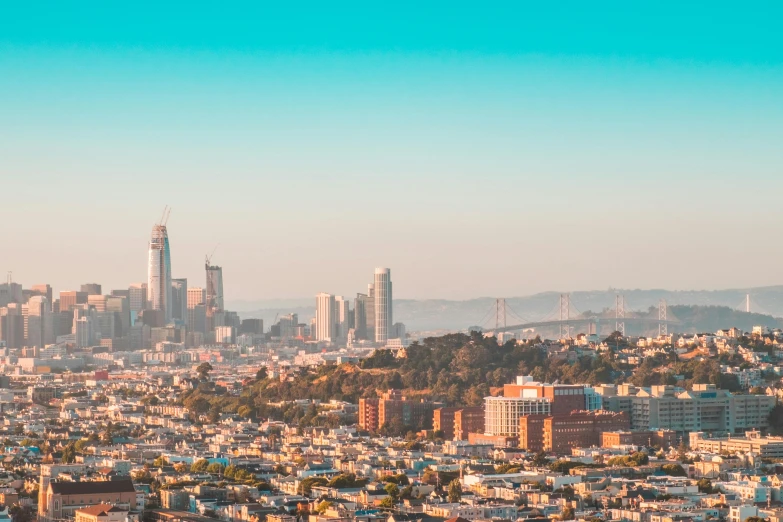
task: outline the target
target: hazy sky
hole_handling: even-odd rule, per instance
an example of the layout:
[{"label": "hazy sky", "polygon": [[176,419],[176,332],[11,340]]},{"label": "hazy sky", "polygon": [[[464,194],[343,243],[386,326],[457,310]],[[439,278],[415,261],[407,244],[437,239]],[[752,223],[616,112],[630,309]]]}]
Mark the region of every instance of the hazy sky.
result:
[{"label": "hazy sky", "polygon": [[203,256],[219,244],[213,261],[223,266],[227,300],[311,296],[320,291],[351,295],[364,289],[376,266],[391,266],[396,298],[462,298],[615,287],[719,288],[783,283],[781,228],[783,176],[783,45],[780,38],[781,3],[704,3],[626,2],[588,2],[456,2],[332,3],[280,2],[272,9],[260,3],[137,2],[110,7],[107,2],[7,2],[0,11],[0,194],[4,218],[0,233],[0,267],[26,286],[47,281],[60,291],[93,280],[113,289],[146,279],[146,250],[151,228],[166,204],[173,206],[169,226],[174,276],[203,286]]}]

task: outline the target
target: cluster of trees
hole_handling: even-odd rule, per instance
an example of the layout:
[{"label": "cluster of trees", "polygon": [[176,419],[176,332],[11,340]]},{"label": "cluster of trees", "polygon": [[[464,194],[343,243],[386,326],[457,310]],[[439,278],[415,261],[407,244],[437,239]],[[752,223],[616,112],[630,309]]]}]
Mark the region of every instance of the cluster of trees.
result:
[{"label": "cluster of trees", "polygon": [[649,464],[649,457],[646,453],[640,452],[636,452],[627,456],[621,456],[613,457],[606,463],[610,466],[639,466]]},{"label": "cluster of trees", "polygon": [[661,471],[670,476],[677,476],[681,477],[688,476],[682,465],[678,464],[665,464],[661,467]]},{"label": "cluster of trees", "polygon": [[193,473],[204,473],[204,472],[212,474],[223,474],[225,467],[221,464],[216,462],[211,464],[207,459],[200,459],[191,464],[190,471]]},{"label": "cluster of trees", "polygon": [[703,361],[696,360],[682,361],[673,361],[665,357],[647,358],[633,373],[628,381],[638,386],[669,385],[676,385],[689,388],[694,384],[714,384],[719,388],[738,392],[741,388],[736,375],[722,373],[720,369],[721,361],[714,359]]}]

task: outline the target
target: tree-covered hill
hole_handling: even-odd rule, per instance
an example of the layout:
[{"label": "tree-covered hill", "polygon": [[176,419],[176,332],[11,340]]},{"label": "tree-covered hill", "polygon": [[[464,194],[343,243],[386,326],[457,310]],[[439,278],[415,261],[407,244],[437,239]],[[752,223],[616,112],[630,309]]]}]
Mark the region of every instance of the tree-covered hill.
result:
[{"label": "tree-covered hill", "polygon": [[[428,338],[407,348],[405,357],[397,357],[389,350],[379,350],[359,364],[325,365],[312,370],[304,369],[292,379],[283,381],[266,377],[263,372],[236,397],[216,392],[205,381],[194,390],[183,394],[181,402],[194,413],[218,416],[222,412],[231,412],[254,418],[279,418],[299,421],[306,416],[309,423],[313,421],[317,411],[303,412],[289,405],[284,407],[269,404],[300,399],[343,400],[355,403],[362,397],[375,397],[389,389],[401,389],[410,398],[424,398],[452,406],[478,406],[496,388],[512,382],[517,375],[530,375],[541,382],[582,383],[590,384],[632,382],[638,385],[712,383],[731,389],[736,388],[736,379],[730,382],[720,373],[719,360],[678,362],[675,358],[663,356],[648,360],[639,368],[633,368],[621,362],[612,352],[584,355],[570,361],[562,358],[548,357],[546,347],[536,340],[520,344],[512,341],[499,345],[494,337],[486,337],[473,333]],[[613,341],[613,349],[622,350],[624,341]]]}]

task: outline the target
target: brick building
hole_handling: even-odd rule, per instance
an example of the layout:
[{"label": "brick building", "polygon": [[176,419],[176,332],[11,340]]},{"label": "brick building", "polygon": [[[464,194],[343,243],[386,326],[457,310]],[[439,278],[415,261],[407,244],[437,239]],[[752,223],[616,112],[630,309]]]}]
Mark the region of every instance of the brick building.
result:
[{"label": "brick building", "polygon": [[567,414],[573,411],[585,409],[585,385],[574,385],[539,383],[528,376],[518,376],[515,384],[505,384],[503,393],[504,397],[513,398],[545,398],[551,401],[551,411],[552,415],[561,414]]},{"label": "brick building", "polygon": [[359,403],[358,416],[359,426],[363,429],[372,432],[377,432],[379,427],[379,405],[380,399],[376,398],[360,398]]},{"label": "brick building", "polygon": [[569,453],[571,448],[597,446],[602,443],[601,434],[606,431],[628,430],[630,426],[630,421],[626,413],[600,411],[576,411],[566,414],[528,416],[520,418],[520,426],[519,435],[520,447],[533,451],[548,451],[560,454]]},{"label": "brick building", "polygon": [[601,447],[608,448],[633,445],[637,446],[646,445],[665,447],[673,446],[677,444],[676,432],[668,430],[636,430],[632,431],[607,431],[602,433],[601,438]]},{"label": "brick building", "polygon": [[453,440],[455,429],[455,415],[458,410],[456,407],[444,407],[433,410],[433,431],[442,431],[444,440]]},{"label": "brick building", "polygon": [[376,432],[386,424],[398,421],[403,425],[418,429],[430,427],[433,414],[434,406],[432,402],[408,400],[399,390],[389,390],[383,394],[380,399],[360,399],[359,406],[359,427],[372,432]]},{"label": "brick building", "polygon": [[483,429],[485,422],[483,407],[466,407],[458,410],[454,416],[454,439],[461,440],[467,440],[469,433],[475,432],[479,432]]},{"label": "brick building", "polygon": [[481,432],[484,427],[484,408],[478,407],[445,407],[434,410],[433,419],[433,430],[442,432],[445,440],[466,440],[470,432]]}]

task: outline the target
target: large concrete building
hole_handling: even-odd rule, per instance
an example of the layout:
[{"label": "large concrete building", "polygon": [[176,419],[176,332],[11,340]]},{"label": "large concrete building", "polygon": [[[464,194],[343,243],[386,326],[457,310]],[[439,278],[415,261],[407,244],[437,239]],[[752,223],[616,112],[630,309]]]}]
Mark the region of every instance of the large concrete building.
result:
[{"label": "large concrete building", "polygon": [[772,459],[783,459],[783,437],[762,437],[758,431],[751,431],[740,437],[705,438],[702,432],[690,433],[690,446],[692,450],[709,452],[716,454],[734,454],[738,453],[747,454],[753,453],[761,458]]},{"label": "large concrete building", "polygon": [[684,391],[673,386],[653,386],[649,390],[628,386],[604,389],[604,407],[615,411],[624,411],[630,415],[632,430],[671,430],[682,434],[701,431],[717,434],[737,434],[753,429],[764,429],[768,427],[768,416],[777,401],[775,397],[763,395],[734,394],[709,384],[695,384],[691,390]]}]

